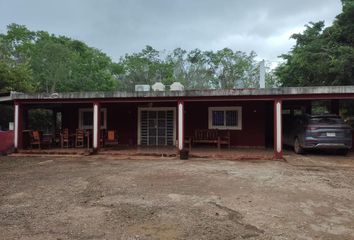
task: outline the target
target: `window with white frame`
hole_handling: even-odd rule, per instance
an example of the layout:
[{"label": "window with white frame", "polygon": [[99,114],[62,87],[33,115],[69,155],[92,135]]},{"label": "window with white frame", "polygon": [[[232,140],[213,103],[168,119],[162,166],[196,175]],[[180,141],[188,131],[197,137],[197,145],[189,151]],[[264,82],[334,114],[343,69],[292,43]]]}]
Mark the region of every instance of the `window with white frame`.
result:
[{"label": "window with white frame", "polygon": [[231,107],[209,107],[209,129],[222,129],[237,130],[241,130],[242,128],[242,108],[240,107],[233,106]]},{"label": "window with white frame", "polygon": [[[93,109],[91,108],[80,108],[79,111],[79,128],[82,129],[93,129]],[[106,108],[102,108],[101,111],[101,127],[102,129],[106,129],[107,123],[107,110]]]}]

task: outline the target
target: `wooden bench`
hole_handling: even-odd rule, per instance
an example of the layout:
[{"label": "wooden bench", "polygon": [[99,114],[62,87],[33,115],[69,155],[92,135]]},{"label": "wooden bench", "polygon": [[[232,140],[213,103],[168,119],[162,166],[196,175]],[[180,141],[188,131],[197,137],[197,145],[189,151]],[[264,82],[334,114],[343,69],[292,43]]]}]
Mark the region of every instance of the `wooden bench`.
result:
[{"label": "wooden bench", "polygon": [[186,143],[188,143],[190,149],[192,143],[199,143],[216,144],[218,148],[219,151],[221,146],[222,145],[227,145],[229,149],[230,147],[230,132],[228,131],[223,135],[222,136],[221,132],[215,129],[198,129],[194,131],[194,136],[187,139]]}]

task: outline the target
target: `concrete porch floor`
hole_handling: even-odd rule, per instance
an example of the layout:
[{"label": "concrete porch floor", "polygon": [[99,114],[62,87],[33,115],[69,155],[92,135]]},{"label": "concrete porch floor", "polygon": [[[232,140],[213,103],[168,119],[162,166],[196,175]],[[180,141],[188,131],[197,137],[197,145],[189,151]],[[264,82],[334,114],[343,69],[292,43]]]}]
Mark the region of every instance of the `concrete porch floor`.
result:
[{"label": "concrete porch floor", "polygon": [[37,148],[33,149],[22,149],[18,150],[18,152],[10,154],[13,155],[19,156],[26,155],[33,155],[35,156],[40,155],[55,155],[76,156],[89,155],[92,153],[92,149],[82,148],[46,148],[40,149]]},{"label": "concrete porch floor", "polygon": [[[253,160],[251,159],[269,160],[273,160],[273,149],[257,148],[230,148],[232,149],[223,148],[219,150],[214,147],[193,147],[189,153],[189,158],[221,159],[238,160]],[[107,147],[101,148],[98,154],[99,155],[109,156],[121,158],[129,158],[133,156],[150,157],[170,157],[174,158],[178,157],[178,150],[174,147],[137,147],[117,146],[112,147]],[[52,149],[25,149],[13,154],[18,156],[21,155],[56,155],[77,156],[88,155],[92,154],[92,149],[80,148],[54,148]]]},{"label": "concrete porch floor", "polygon": [[[220,150],[214,147],[206,147],[193,147],[189,153],[189,157],[192,158],[218,159],[241,160],[273,160],[273,149],[257,148],[230,148],[232,149],[223,148]],[[119,158],[129,157],[129,158],[149,156],[154,157],[178,157],[178,150],[174,147],[139,147],[117,146],[110,147],[105,147],[100,149],[98,155],[111,156],[119,156]],[[92,155],[92,149],[82,148],[53,148],[51,149],[31,149],[19,150],[19,152],[12,154],[17,156],[24,155],[28,156],[32,155],[36,156],[41,155],[56,155],[75,156]]]},{"label": "concrete porch floor", "polygon": [[[230,148],[232,149],[223,148],[219,150],[214,147],[193,147],[189,153],[189,158],[206,158],[219,159],[242,160],[252,159],[269,160],[273,160],[273,149],[257,148]],[[159,157],[163,156],[168,157],[178,157],[178,149],[174,147],[110,147],[101,149],[99,155],[110,155],[143,156],[155,156]]]}]

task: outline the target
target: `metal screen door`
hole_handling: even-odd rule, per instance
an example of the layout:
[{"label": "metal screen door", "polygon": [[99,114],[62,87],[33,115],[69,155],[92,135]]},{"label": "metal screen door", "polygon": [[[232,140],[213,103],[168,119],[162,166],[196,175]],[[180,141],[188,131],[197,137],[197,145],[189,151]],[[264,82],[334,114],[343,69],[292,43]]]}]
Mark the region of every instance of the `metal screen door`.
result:
[{"label": "metal screen door", "polygon": [[174,134],[174,111],[170,110],[141,110],[140,129],[140,141],[141,145],[152,146],[165,146],[174,144],[173,138]]}]

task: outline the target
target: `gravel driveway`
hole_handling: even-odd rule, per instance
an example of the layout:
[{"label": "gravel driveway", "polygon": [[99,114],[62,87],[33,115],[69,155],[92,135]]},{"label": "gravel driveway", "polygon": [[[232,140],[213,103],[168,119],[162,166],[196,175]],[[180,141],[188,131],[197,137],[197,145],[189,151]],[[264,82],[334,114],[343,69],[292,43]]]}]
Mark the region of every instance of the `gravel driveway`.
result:
[{"label": "gravel driveway", "polygon": [[324,239],[354,239],[354,157],[327,156],[297,156],[287,153],[285,161],[237,161],[215,160],[193,160],[183,161],[170,158],[163,158],[128,160],[116,159],[99,156],[78,157],[2,157],[0,161],[0,239],[132,239]]}]

